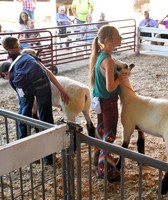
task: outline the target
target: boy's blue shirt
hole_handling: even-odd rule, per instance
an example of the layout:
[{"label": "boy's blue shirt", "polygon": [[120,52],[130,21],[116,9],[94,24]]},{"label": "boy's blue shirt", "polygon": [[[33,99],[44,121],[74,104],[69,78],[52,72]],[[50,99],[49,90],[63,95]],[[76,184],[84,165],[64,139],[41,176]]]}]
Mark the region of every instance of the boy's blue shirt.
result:
[{"label": "boy's blue shirt", "polygon": [[13,67],[9,73],[9,80],[12,87],[16,90],[16,88],[24,88],[28,87],[31,81],[35,80],[39,77],[47,73],[45,71],[35,59],[35,58],[27,54],[22,54],[22,57],[15,63]]}]

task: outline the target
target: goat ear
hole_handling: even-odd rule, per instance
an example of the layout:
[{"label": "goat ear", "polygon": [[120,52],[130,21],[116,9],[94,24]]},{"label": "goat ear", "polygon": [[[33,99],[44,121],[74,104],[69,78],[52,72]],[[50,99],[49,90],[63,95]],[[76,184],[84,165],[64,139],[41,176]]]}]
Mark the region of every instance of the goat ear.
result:
[{"label": "goat ear", "polygon": [[38,49],[40,50],[37,50],[36,55],[37,56],[39,56],[42,51],[42,49]]},{"label": "goat ear", "polygon": [[130,64],[129,66],[131,70],[136,66],[134,64]]}]

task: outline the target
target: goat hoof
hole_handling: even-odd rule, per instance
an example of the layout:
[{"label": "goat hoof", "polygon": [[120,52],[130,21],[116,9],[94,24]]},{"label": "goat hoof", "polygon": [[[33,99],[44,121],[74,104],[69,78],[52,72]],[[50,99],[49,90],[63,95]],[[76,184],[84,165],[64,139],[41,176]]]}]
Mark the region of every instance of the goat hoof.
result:
[{"label": "goat hoof", "polygon": [[35,127],[35,132],[38,133],[39,132],[39,128]]},{"label": "goat hoof", "polygon": [[162,189],[161,192],[162,195],[165,195],[166,194],[168,190],[166,189]]},{"label": "goat hoof", "polygon": [[162,181],[161,194],[163,195],[167,193],[168,191],[168,172],[166,172]]},{"label": "goat hoof", "polygon": [[162,183],[161,194],[164,195],[168,192],[168,187],[167,186],[163,186],[163,185]]},{"label": "goat hoof", "polygon": [[116,182],[120,182],[121,178],[120,173],[119,172],[115,172],[111,177],[109,174],[108,179],[108,181],[111,183]]},{"label": "goat hoof", "polygon": [[98,161],[100,153],[100,150],[96,151],[95,150],[93,157],[93,162],[94,166],[98,166]]},{"label": "goat hoof", "polygon": [[[168,190],[167,188],[163,187],[161,189],[161,195],[163,195],[167,194]],[[156,192],[157,194],[158,192],[158,188]]]},{"label": "goat hoof", "polygon": [[91,122],[91,125],[86,124],[88,125],[86,125],[87,127],[88,135],[91,137],[95,137],[95,128]]},{"label": "goat hoof", "polygon": [[121,167],[121,166],[119,159],[115,166],[118,171],[120,171]]}]

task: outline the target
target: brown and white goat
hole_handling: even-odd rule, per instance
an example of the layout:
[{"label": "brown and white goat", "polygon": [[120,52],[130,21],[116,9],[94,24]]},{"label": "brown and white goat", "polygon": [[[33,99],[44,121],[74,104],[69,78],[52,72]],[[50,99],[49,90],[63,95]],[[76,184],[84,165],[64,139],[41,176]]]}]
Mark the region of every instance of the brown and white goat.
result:
[{"label": "brown and white goat", "polygon": [[[121,120],[123,127],[123,140],[122,147],[127,148],[130,142],[131,136],[134,130],[138,128],[139,136],[137,144],[139,145],[138,149],[140,153],[144,153],[144,132],[155,136],[162,137],[166,143],[167,157],[168,159],[168,100],[164,99],[158,99],[150,97],[142,96],[135,93],[131,84],[129,77],[124,84],[121,84],[120,88],[121,112]],[[166,172],[162,181],[162,188],[161,193],[163,194],[167,193],[168,189],[168,172]],[[121,73],[129,73],[133,66],[129,68],[128,65],[125,65],[118,63]],[[116,166],[119,170],[121,166],[121,158]]]}]

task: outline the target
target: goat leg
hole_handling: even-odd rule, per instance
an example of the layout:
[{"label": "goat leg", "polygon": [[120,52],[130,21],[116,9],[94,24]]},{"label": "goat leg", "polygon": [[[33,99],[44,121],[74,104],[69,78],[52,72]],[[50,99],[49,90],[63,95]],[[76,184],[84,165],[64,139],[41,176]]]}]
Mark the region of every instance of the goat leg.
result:
[{"label": "goat leg", "polygon": [[145,139],[144,132],[142,132],[142,131],[138,129],[138,134],[137,147],[138,152],[144,154],[145,152],[145,145],[144,147],[145,143]]},{"label": "goat leg", "polygon": [[[119,172],[121,168],[121,157],[120,155],[118,162],[116,163],[116,167]],[[123,141],[122,147],[127,148],[128,148],[128,143],[124,142]]]},{"label": "goat leg", "polygon": [[161,194],[163,195],[167,193],[168,191],[168,172],[166,172],[162,181]]},{"label": "goat leg", "polygon": [[[33,113],[32,116],[34,119],[39,119],[37,113]],[[39,128],[35,127],[34,128],[36,133],[40,132],[39,131]]]},{"label": "goat leg", "polygon": [[89,136],[94,137],[95,137],[95,128],[92,122],[86,124],[88,133]]}]

